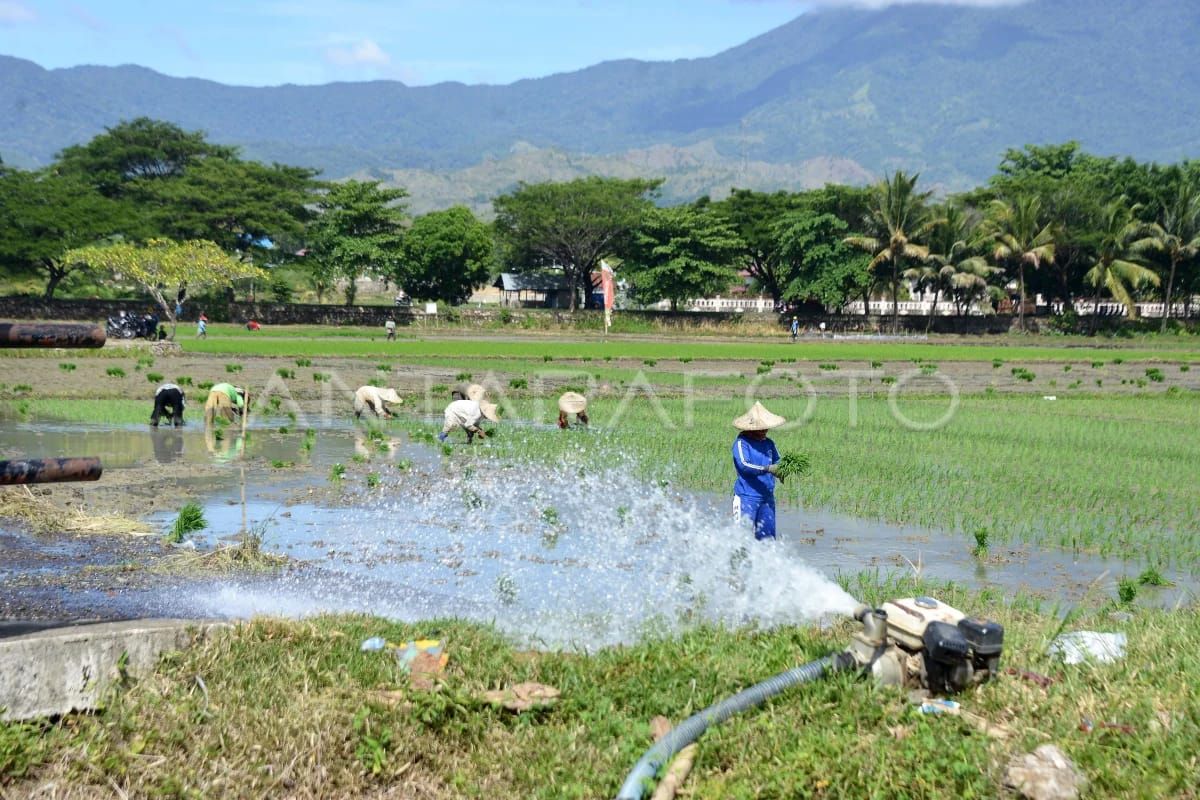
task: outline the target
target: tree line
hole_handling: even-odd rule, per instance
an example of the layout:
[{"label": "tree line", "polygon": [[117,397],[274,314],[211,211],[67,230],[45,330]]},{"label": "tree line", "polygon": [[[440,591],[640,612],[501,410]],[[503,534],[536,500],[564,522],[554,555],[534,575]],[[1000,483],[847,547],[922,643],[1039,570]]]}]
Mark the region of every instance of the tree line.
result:
[{"label": "tree line", "polygon": [[[39,272],[48,298],[77,274],[126,267],[138,252],[162,259],[164,243],[210,243],[250,271],[220,273],[230,280],[248,276],[269,280],[269,271],[287,265],[303,273],[320,301],[339,286],[353,303],[356,277],[386,277],[419,299],[461,303],[498,271],[555,271],[569,290],[571,306],[592,298],[592,280],[603,259],[614,265],[630,303],[672,303],[724,293],[748,276],[753,288],[782,305],[837,311],[855,299],[886,298],[897,318],[899,301],[912,291],[929,292],[963,311],[1012,304],[1023,323],[1029,298],[1036,294],[1062,301],[1113,299],[1133,315],[1137,300],[1162,299],[1170,310],[1200,294],[1200,161],[1164,165],[1086,154],[1076,142],[1009,150],[987,183],[967,193],[938,198],[915,174],[898,171],[867,187],[833,185],[802,192],[733,190],[725,197],[665,208],[656,204],[661,180],[589,177],[562,183],[522,184],[494,199],[495,220],[487,224],[462,206],[410,218],[404,190],[372,181],[321,182],[312,169],[244,160],[236,148],[212,144],[202,134],[144,118],[112,127],[85,144],[69,147],[41,171],[0,169],[0,266],[10,273]],[[134,248],[116,260],[99,252],[118,244]]]}]

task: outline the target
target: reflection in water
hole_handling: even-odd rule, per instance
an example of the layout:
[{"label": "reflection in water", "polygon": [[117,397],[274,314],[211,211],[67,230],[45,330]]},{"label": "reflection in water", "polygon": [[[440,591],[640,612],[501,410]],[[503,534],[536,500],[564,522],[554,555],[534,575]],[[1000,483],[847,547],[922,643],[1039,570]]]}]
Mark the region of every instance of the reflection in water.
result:
[{"label": "reflection in water", "polygon": [[152,441],[155,460],[160,464],[169,464],[182,459],[184,451],[184,437],[180,431],[173,429],[156,429],[150,429],[150,436]]},{"label": "reflection in water", "polygon": [[243,454],[245,447],[245,434],[235,434],[220,428],[210,427],[205,429],[204,433],[206,449],[216,462],[223,463],[229,462],[238,458]]}]

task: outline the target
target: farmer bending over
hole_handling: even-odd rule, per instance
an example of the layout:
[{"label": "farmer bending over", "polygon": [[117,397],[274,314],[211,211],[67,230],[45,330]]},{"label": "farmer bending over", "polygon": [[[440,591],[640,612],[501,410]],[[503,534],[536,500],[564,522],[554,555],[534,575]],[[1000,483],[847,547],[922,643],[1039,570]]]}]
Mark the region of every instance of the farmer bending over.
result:
[{"label": "farmer bending over", "polygon": [[739,517],[745,518],[752,523],[756,540],[774,539],[776,535],[776,523],[774,489],[780,455],[773,441],[767,437],[767,431],[780,426],[787,422],[784,418],[772,413],[757,402],[750,411],[734,420],[733,426],[741,431],[733,443],[732,454],[737,478],[734,488],[734,513]]},{"label": "farmer bending over", "polygon": [[360,418],[365,411],[372,411],[378,418],[390,419],[392,415],[386,404],[399,404],[403,402],[394,389],[388,388],[379,388],[374,386],[366,385],[356,390],[354,401],[354,411],[356,419]]},{"label": "farmer bending over", "polygon": [[205,426],[211,426],[218,415],[231,422],[245,411],[245,390],[228,383],[218,383],[211,388],[205,404]]},{"label": "farmer bending over", "polygon": [[576,427],[586,427],[589,422],[587,411],[587,399],[580,393],[569,391],[561,395],[558,401],[559,414],[558,419],[558,428],[565,430],[571,427],[568,415],[574,414],[576,418]]},{"label": "farmer bending over", "polygon": [[438,436],[438,441],[445,442],[450,432],[460,427],[466,431],[468,444],[477,435],[481,438],[486,438],[486,432],[479,427],[479,422],[485,418],[493,422],[499,422],[496,405],[488,402],[469,399],[452,401],[445,409],[443,430]]},{"label": "farmer bending over", "polygon": [[153,411],[150,420],[151,427],[158,427],[160,417],[170,417],[174,427],[180,427],[183,423],[183,414],[185,403],[184,393],[177,384],[167,383],[158,387],[155,394]]}]

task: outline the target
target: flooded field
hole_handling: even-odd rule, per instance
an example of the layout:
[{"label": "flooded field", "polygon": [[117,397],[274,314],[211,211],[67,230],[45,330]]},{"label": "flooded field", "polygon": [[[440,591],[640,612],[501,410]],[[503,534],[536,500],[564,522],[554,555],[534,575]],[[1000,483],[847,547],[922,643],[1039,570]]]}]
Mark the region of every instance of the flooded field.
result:
[{"label": "flooded field", "polygon": [[[104,454],[106,474],[100,483],[68,489],[82,503],[91,492],[118,492],[131,498],[131,511],[143,505],[156,532],[166,529],[185,496],[200,501],[210,526],[184,546],[202,553],[239,537],[245,528],[261,536],[264,548],[290,559],[280,571],[232,576],[163,568],[161,562],[181,550],[162,546],[158,535],[140,538],[40,536],[10,524],[0,534],[0,606],[7,616],[115,617],[141,615],[244,617],[260,613],[300,616],[329,611],[360,611],[408,621],[454,617],[491,622],[521,640],[547,647],[587,647],[633,639],[649,631],[673,629],[697,619],[777,625],[849,610],[854,601],[831,579],[874,569],[1034,595],[1066,605],[1093,591],[1111,594],[1117,578],[1138,573],[1145,564],[1027,546],[995,547],[985,559],[972,555],[970,537],[795,509],[781,510],[779,542],[759,545],[730,515],[725,497],[676,490],[667,480],[644,482],[620,457],[593,450],[552,467],[486,458],[483,449],[458,445],[450,456],[403,436],[373,438],[349,424],[323,426],[312,438],[267,427],[251,429],[247,442],[231,430],[218,440],[195,427],[181,430],[9,423],[0,432],[0,452],[7,456]],[[1171,606],[1194,597],[1194,575],[1170,574],[1174,586],[1141,592],[1139,602]],[[339,463],[347,469],[339,481],[330,476]],[[168,505],[148,499],[167,492]]]}]

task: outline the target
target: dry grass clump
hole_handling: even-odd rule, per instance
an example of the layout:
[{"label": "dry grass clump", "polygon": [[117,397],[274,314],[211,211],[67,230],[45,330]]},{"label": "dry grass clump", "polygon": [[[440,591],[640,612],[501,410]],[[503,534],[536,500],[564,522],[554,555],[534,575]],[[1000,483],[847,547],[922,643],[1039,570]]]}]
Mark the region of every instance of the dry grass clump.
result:
[{"label": "dry grass clump", "polygon": [[151,527],[142,522],[117,515],[88,513],[83,507],[69,508],[61,507],[42,496],[36,495],[26,486],[0,488],[0,518],[16,519],[26,524],[36,533],[70,533],[75,534],[144,536],[152,533]]}]

